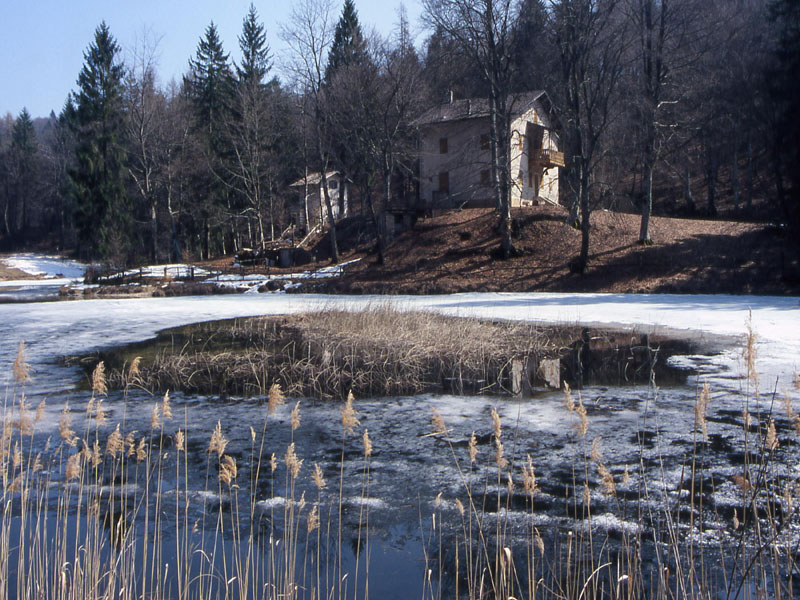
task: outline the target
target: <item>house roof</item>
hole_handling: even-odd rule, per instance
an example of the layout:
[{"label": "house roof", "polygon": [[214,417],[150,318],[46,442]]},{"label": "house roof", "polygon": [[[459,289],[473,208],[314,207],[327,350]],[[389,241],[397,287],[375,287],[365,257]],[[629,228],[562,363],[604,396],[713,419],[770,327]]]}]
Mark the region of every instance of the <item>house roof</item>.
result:
[{"label": "house roof", "polygon": [[[425,112],[411,123],[416,126],[478,118],[484,118],[489,116],[489,101],[486,97],[456,100],[436,106]],[[548,112],[552,112],[552,105],[545,91],[541,90],[527,92],[509,95],[508,102],[512,116],[517,116],[528,110],[535,101],[542,99]]]},{"label": "house roof", "polygon": [[[289,187],[297,187],[305,185],[306,183],[309,185],[316,185],[320,183],[322,178],[322,172],[316,172],[314,173],[310,173],[307,177],[307,183],[305,178],[301,178],[295,182],[291,183]],[[328,179],[339,175],[339,170],[328,171],[325,175],[326,179]]]}]

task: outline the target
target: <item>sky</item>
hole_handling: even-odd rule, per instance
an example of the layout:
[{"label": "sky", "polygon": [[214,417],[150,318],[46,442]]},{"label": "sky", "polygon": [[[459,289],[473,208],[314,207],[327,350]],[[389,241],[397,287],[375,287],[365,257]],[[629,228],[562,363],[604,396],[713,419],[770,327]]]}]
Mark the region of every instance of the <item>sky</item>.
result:
[{"label": "sky", "polygon": [[[216,24],[225,49],[235,61],[239,56],[237,37],[251,0],[40,0],[1,0],[0,19],[4,25],[0,39],[0,119],[9,113],[15,118],[25,106],[33,117],[46,117],[52,110],[58,113],[64,105],[68,93],[76,88],[76,81],[83,62],[84,52],[93,39],[95,29],[104,19],[126,56],[144,39],[157,40],[158,71],[163,84],[180,77],[187,71],[189,58],[194,56],[199,41],[211,21]],[[279,35],[280,27],[289,22],[294,0],[254,0],[254,4],[266,31],[278,71],[286,48]],[[373,30],[384,36],[391,34],[397,22],[401,0],[354,0],[360,21],[366,33]],[[420,40],[422,33],[419,18],[422,10],[419,0],[403,0],[413,30]],[[341,12],[342,0],[333,0],[334,22]]]}]

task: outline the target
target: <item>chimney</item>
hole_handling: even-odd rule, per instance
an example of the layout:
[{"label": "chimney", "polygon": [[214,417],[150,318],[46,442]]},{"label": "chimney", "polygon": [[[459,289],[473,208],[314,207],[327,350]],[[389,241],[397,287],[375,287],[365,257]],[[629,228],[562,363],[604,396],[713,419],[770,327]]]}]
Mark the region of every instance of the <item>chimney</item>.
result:
[{"label": "chimney", "polygon": [[451,104],[454,103],[454,93],[453,89],[451,89],[449,90],[450,102]]}]

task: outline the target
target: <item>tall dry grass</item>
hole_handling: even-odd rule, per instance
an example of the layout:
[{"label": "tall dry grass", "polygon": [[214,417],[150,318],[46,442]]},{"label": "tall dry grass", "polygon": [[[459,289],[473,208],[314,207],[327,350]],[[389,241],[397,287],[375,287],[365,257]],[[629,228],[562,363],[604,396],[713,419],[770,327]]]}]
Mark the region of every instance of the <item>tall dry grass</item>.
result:
[{"label": "tall dry grass", "polygon": [[[247,423],[250,444],[243,454],[230,452],[230,425],[219,421],[207,439],[197,439],[186,413],[177,416],[167,392],[150,404],[148,430],[131,431],[127,415],[112,423],[106,405],[108,386],[104,365],[96,366],[87,398],[63,406],[56,439],[35,443],[45,406],[31,407],[25,394],[31,375],[21,343],[13,368],[15,383],[5,397],[0,445],[3,513],[0,519],[0,598],[98,599],[103,598],[365,598],[370,596],[371,567],[370,504],[374,439],[360,421],[352,393],[341,406],[339,475],[327,478],[318,464],[307,464],[294,433],[303,426],[301,403],[294,404],[287,422],[289,443],[279,451],[270,451],[267,431],[276,426],[274,414],[287,400],[282,384],[272,381],[259,429]],[[572,456],[559,519],[540,513],[542,486],[553,474],[529,456],[513,422],[504,422],[498,410],[491,411],[489,444],[481,446],[474,432],[462,447],[439,412],[432,414],[430,439],[439,440],[458,477],[458,493],[449,498],[439,493],[430,512],[419,510],[425,575],[403,592],[409,597],[438,598],[619,599],[794,598],[798,573],[798,478],[782,464],[790,454],[783,451],[800,433],[800,419],[789,396],[762,398],[755,383],[755,336],[751,330],[745,355],[749,383],[738,425],[744,459],[730,481],[721,482],[709,473],[709,429],[724,426],[708,419],[716,394],[707,384],[697,386],[691,448],[683,463],[681,482],[652,480],[642,450],[625,465],[614,464],[605,457],[603,441],[593,434],[592,417],[581,395],[564,386],[564,410],[574,427],[566,436]],[[360,501],[355,531],[345,530],[345,460],[358,453]],[[188,485],[198,467],[188,459],[189,447],[201,448],[205,458],[205,485],[202,495]],[[144,385],[141,361],[133,361],[123,375],[125,391]],[[714,499],[717,484],[735,490],[738,499],[730,514]],[[348,327],[362,327],[374,337],[369,316],[354,316]],[[632,526],[617,529],[601,526],[613,517]],[[348,539],[355,537],[354,561],[347,563]],[[333,342],[320,333],[319,344]]]},{"label": "tall dry grass", "polygon": [[[0,446],[3,512],[0,521],[0,598],[50,598],[84,600],[119,598],[272,598],[342,598],[368,595],[369,559],[369,511],[363,501],[357,534],[360,550],[353,565],[345,565],[341,546],[347,542],[343,534],[342,495],[332,501],[322,492],[328,485],[318,467],[310,471],[298,453],[293,434],[302,424],[300,403],[296,403],[290,415],[291,441],[281,454],[267,453],[267,437],[275,409],[286,401],[279,385],[273,385],[259,432],[249,425],[250,449],[239,459],[231,453],[225,425],[219,421],[206,441],[193,439],[186,415],[176,415],[167,392],[150,406],[149,430],[131,431],[125,413],[119,422],[111,422],[105,404],[108,387],[103,363],[94,368],[90,395],[81,402],[65,403],[58,423],[58,440],[34,441],[45,406],[31,409],[24,394],[31,373],[21,344],[14,367],[15,382],[3,407]],[[351,398],[343,407],[342,460],[350,446],[361,445],[366,467],[361,481],[362,502],[369,492],[372,441],[365,429],[356,443],[353,434],[360,429]],[[200,493],[188,484],[198,476],[188,457],[188,447],[205,446],[205,487]],[[141,385],[140,361],[134,361],[125,374],[127,389]],[[301,477],[313,481],[319,493],[313,501],[298,491]],[[267,513],[261,507],[259,489],[266,478],[272,493]],[[246,460],[250,481],[241,481],[241,460]]]},{"label": "tall dry grass", "polygon": [[[794,454],[780,452],[782,444],[796,446],[800,420],[788,394],[767,400],[759,397],[755,357],[756,337],[750,325],[743,353],[746,375],[741,420],[732,426],[714,420],[715,435],[738,439],[744,459],[729,478],[722,480],[712,471],[709,412],[715,401],[715,391],[705,382],[697,386],[690,451],[681,465],[681,478],[677,484],[664,475],[660,481],[647,471],[644,447],[629,465],[609,464],[604,457],[602,439],[592,436],[592,420],[581,398],[564,383],[564,407],[573,422],[571,480],[561,501],[567,518],[553,527],[553,513],[537,515],[538,482],[548,479],[547,465],[540,469],[529,456],[512,448],[526,446],[506,439],[515,429],[503,423],[496,409],[491,413],[492,454],[480,457],[473,433],[465,447],[451,438],[451,429],[436,410],[431,417],[432,435],[443,441],[460,477],[460,491],[451,498],[436,497],[427,555],[430,576],[439,571],[439,583],[433,576],[423,589],[423,597],[608,599],[795,598],[800,577],[800,516],[797,509],[800,478],[787,462]],[[737,494],[734,506],[718,501],[718,494]],[[619,527],[608,527],[609,519],[617,519]],[[456,510],[441,511],[449,502]]]},{"label": "tall dry grass", "polygon": [[[510,390],[509,379],[513,359],[535,368],[541,359],[556,356],[571,339],[567,332],[556,332],[524,323],[494,322],[469,318],[456,318],[421,312],[407,312],[379,306],[363,311],[322,310],[314,313],[285,317],[242,319],[221,324],[201,324],[189,334],[141,365],[141,381],[149,389],[178,389],[193,392],[264,395],[275,381],[290,395],[345,398],[349,390],[360,397],[414,394],[443,389],[457,393],[499,393]],[[124,371],[117,371],[111,376],[117,386],[125,384]]]}]

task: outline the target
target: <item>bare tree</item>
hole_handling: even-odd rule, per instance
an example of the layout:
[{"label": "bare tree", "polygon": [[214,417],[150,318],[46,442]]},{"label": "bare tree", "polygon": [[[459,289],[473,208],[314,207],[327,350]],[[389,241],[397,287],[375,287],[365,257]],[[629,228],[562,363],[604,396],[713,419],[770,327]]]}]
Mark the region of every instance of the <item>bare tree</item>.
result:
[{"label": "bare tree", "polygon": [[[350,168],[359,183],[362,197],[366,199],[368,209],[376,231],[378,262],[384,263],[386,243],[386,226],[385,211],[393,202],[393,180],[398,170],[403,169],[409,175],[413,169],[411,164],[416,158],[414,137],[410,123],[420,110],[423,99],[422,68],[412,43],[405,14],[401,11],[397,32],[393,40],[381,40],[374,34],[365,46],[363,60],[340,68],[330,82],[332,117],[337,129],[348,129],[349,154],[359,160]],[[380,203],[373,198],[373,187],[380,181]]]},{"label": "bare tree", "polygon": [[237,67],[238,80],[232,99],[232,109],[227,121],[226,134],[230,155],[226,163],[229,176],[224,179],[247,202],[242,215],[247,221],[249,234],[252,245],[254,237],[250,229],[251,218],[256,217],[258,243],[263,250],[266,239],[264,221],[265,203],[268,207],[270,227],[269,240],[275,240],[276,215],[274,194],[275,182],[275,146],[277,135],[275,124],[275,100],[277,81],[265,82],[271,68],[271,58],[264,27],[259,21],[253,5],[244,21],[239,42],[243,57],[242,65]]},{"label": "bare tree", "polygon": [[339,257],[335,220],[326,176],[330,163],[331,154],[329,145],[330,133],[330,117],[325,105],[325,63],[332,40],[332,0],[304,0],[293,7],[289,23],[281,27],[281,36],[290,49],[288,69],[293,76],[299,93],[307,95],[310,101],[309,109],[314,133],[317,158],[317,164],[320,170],[323,193],[330,228],[331,256],[334,263],[338,263]]},{"label": "bare tree", "polygon": [[425,17],[432,29],[444,32],[459,45],[460,49],[468,55],[487,83],[489,100],[491,175],[502,236],[501,250],[504,257],[510,257],[514,252],[511,231],[510,123],[511,119],[509,101],[513,69],[513,37],[518,5],[511,0],[423,0]]},{"label": "bare tree", "polygon": [[125,80],[125,91],[124,95],[128,145],[127,168],[139,195],[147,207],[150,226],[150,257],[153,262],[158,262],[158,219],[160,174],[165,162],[163,134],[162,130],[165,116],[166,100],[157,86],[156,73],[156,61],[158,41],[145,31],[130,54]]},{"label": "bare tree", "polygon": [[639,64],[635,71],[638,75],[638,107],[640,116],[642,165],[641,223],[639,241],[643,244],[651,244],[649,223],[653,204],[653,174],[659,155],[659,147],[665,137],[673,135],[681,118],[676,106],[685,99],[688,83],[691,79],[689,72],[697,63],[702,50],[696,45],[708,35],[703,29],[710,26],[712,21],[699,14],[697,0],[630,0],[629,12],[638,40],[636,53]]},{"label": "bare tree", "polygon": [[560,53],[561,73],[560,95],[563,102],[563,111],[568,157],[567,184],[580,210],[581,246],[579,256],[572,268],[578,272],[584,272],[588,264],[591,207],[590,195],[594,172],[602,156],[601,143],[611,123],[614,112],[614,96],[622,69],[626,34],[624,25],[619,18],[616,0],[552,0],[552,29]]}]

